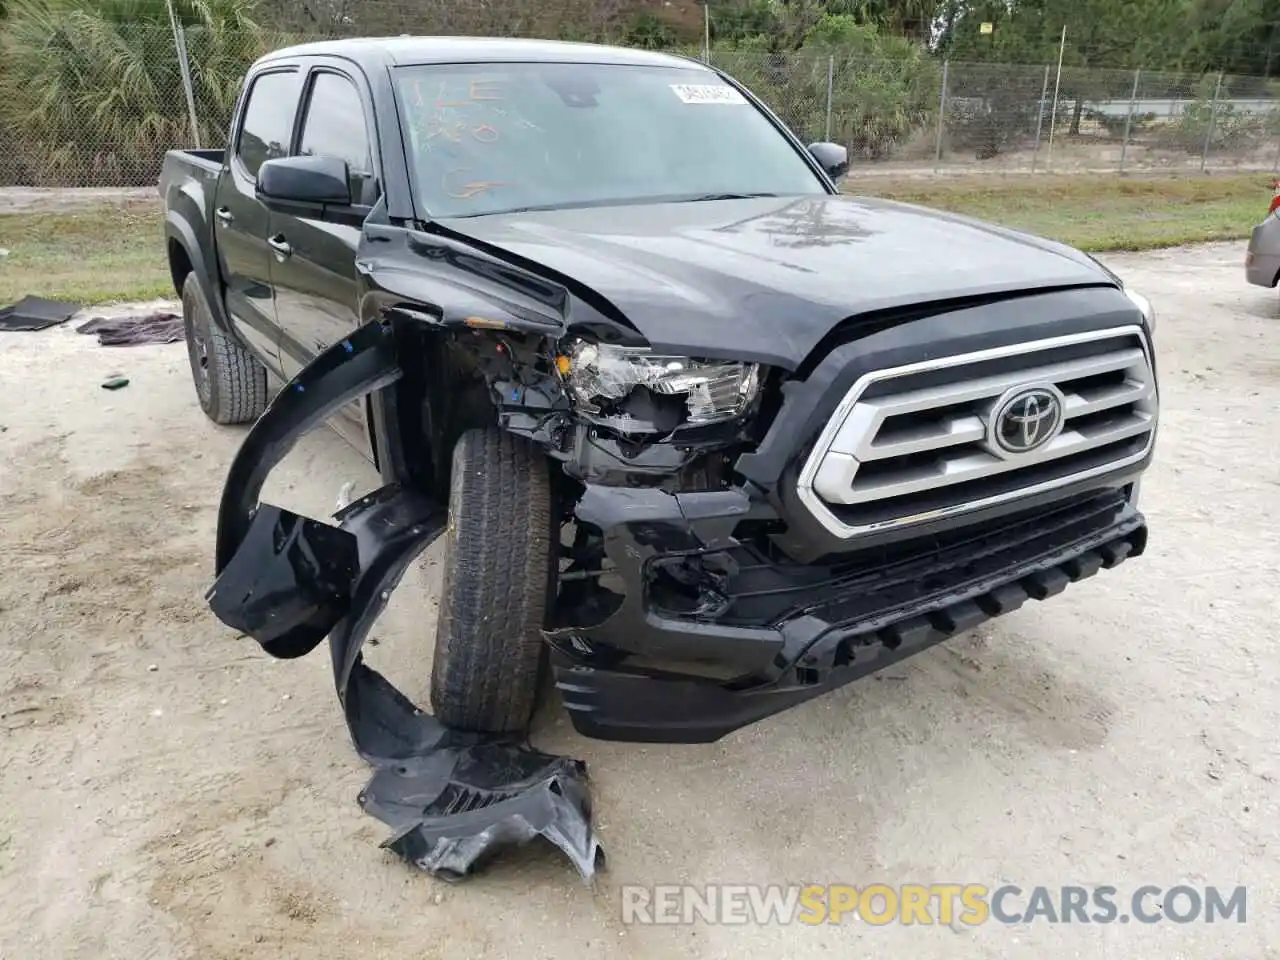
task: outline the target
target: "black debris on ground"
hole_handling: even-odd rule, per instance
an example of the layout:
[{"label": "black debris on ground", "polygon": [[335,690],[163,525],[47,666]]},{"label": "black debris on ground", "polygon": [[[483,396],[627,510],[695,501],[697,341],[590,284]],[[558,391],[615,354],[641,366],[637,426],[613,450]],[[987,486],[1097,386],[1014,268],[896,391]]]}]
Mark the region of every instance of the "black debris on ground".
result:
[{"label": "black debris on ground", "polygon": [[77,327],[77,332],[83,334],[97,334],[99,345],[108,346],[129,346],[180,342],[185,338],[183,321],[179,316],[162,311],[148,314],[114,317],[95,317]]},{"label": "black debris on ground", "polygon": [[[541,752],[528,744],[527,735],[484,734],[448,728],[416,705],[362,659],[361,648],[389,596],[412,561],[445,531],[448,512],[395,485],[377,490],[336,514],[338,527],[259,502],[237,547],[206,596],[214,613],[224,623],[257,640],[270,655],[290,660],[305,655],[328,637],[336,687],[355,749],[375,770],[358,799],[363,810],[393,830],[382,845],[436,878],[458,882],[488,864],[503,850],[541,838],[565,854],[586,883],[606,861],[593,827],[587,766],[580,760]],[[270,409],[261,421],[271,434]]]},{"label": "black debris on ground", "polygon": [[77,304],[50,300],[33,296],[27,296],[16,303],[0,309],[0,330],[11,331],[37,331],[63,323],[76,313],[81,307]]}]

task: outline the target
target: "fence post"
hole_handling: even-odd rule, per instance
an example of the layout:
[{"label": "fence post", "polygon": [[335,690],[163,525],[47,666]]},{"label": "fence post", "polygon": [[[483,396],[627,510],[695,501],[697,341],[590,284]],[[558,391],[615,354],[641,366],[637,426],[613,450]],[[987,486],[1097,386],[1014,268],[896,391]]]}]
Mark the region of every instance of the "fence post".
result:
[{"label": "fence post", "polygon": [[1219,71],[1214,96],[1211,106],[1211,110],[1208,127],[1203,149],[1200,170],[1205,171],[1206,165],[1216,121],[1216,114],[1223,81],[1223,73]]},{"label": "fence post", "polygon": [[1043,110],[1047,95],[1049,74],[1051,69],[1050,65],[1046,63],[1045,68],[1036,126],[1035,141],[1031,165],[1031,173],[1035,174],[1043,120]]},{"label": "fence post", "polygon": [[1062,32],[1054,89],[1054,99],[1051,111],[1051,118],[1046,165],[1046,169],[1051,171],[1054,139],[1056,128],[1056,112],[1060,97],[1060,87],[1065,46],[1066,27],[1064,23]]},{"label": "fence post", "polygon": [[188,108],[192,134],[192,146],[199,150],[200,144],[198,121],[184,31],[175,14],[172,0],[166,0],[179,66],[181,77]]},{"label": "fence post", "polygon": [[941,79],[941,87],[936,138],[935,163],[935,172],[940,164],[942,152],[944,125],[949,73],[949,59],[945,59]]},{"label": "fence post", "polygon": [[834,57],[829,54],[828,61],[825,118],[825,129],[824,140],[830,143],[832,122],[833,102]]},{"label": "fence post", "polygon": [[1140,69],[1135,69],[1134,79],[1128,111],[1120,160],[1120,172],[1124,173],[1128,145],[1129,141],[1140,77]]},{"label": "fence post", "polygon": [[710,0],[704,0],[703,5],[704,13],[703,62],[709,65],[711,57],[710,50],[710,19],[709,14]]}]

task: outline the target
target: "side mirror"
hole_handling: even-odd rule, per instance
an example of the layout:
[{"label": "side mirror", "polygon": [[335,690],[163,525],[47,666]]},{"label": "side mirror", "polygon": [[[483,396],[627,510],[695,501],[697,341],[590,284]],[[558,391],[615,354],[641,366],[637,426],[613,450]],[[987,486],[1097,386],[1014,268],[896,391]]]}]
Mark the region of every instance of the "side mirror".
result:
[{"label": "side mirror", "polygon": [[817,142],[809,145],[808,150],[833,180],[837,180],[846,174],[849,168],[848,153],[846,148],[837,144],[828,142]]},{"label": "side mirror", "polygon": [[256,186],[256,196],[268,208],[287,213],[318,216],[323,208],[329,206],[349,207],[352,202],[348,165],[341,159],[324,156],[295,156],[268,160],[259,167]]}]

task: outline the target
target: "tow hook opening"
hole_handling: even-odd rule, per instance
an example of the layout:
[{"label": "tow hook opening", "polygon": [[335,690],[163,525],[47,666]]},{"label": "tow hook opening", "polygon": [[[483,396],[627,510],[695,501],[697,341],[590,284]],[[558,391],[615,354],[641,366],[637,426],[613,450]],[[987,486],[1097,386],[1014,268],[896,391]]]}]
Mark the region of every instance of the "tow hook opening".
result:
[{"label": "tow hook opening", "polygon": [[649,587],[650,599],[655,608],[667,615],[700,619],[719,619],[729,611],[733,602],[729,594],[730,581],[738,570],[736,562],[725,553],[712,553],[661,557],[651,562],[649,572]]},{"label": "tow hook opening", "polygon": [[606,555],[603,537],[598,527],[588,523],[570,521],[564,523],[561,529],[558,564],[548,628],[552,631],[569,627],[584,629],[598,626],[616,614],[625,602],[625,585]]}]

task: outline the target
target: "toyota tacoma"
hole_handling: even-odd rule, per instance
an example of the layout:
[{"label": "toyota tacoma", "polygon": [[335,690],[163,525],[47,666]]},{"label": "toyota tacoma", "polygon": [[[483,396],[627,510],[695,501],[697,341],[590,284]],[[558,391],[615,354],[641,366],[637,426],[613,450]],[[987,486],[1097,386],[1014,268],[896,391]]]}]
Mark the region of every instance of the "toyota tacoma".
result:
[{"label": "toyota tacoma", "polygon": [[[706,742],[870,673],[1144,552],[1148,532],[1137,494],[1156,441],[1158,402],[1151,305],[1096,260],[1065,245],[955,214],[840,193],[848,153],[835,143],[803,144],[750,90],[703,62],[645,51],[528,40],[385,38],[314,43],[269,53],[248,70],[225,150],[168,152],[161,177],[169,266],[182,302],[195,390],[204,413],[220,424],[255,422],[228,474],[219,515],[214,611],[280,657],[303,655],[336,629],[362,635],[415,551],[442,531],[445,547],[429,689],[434,715],[452,730],[505,734],[525,729],[549,674],[579,732],[633,741]],[[384,485],[324,522],[257,502],[264,476],[302,432],[324,421],[367,453]],[[335,644],[335,670],[349,670],[359,654]]]}]

